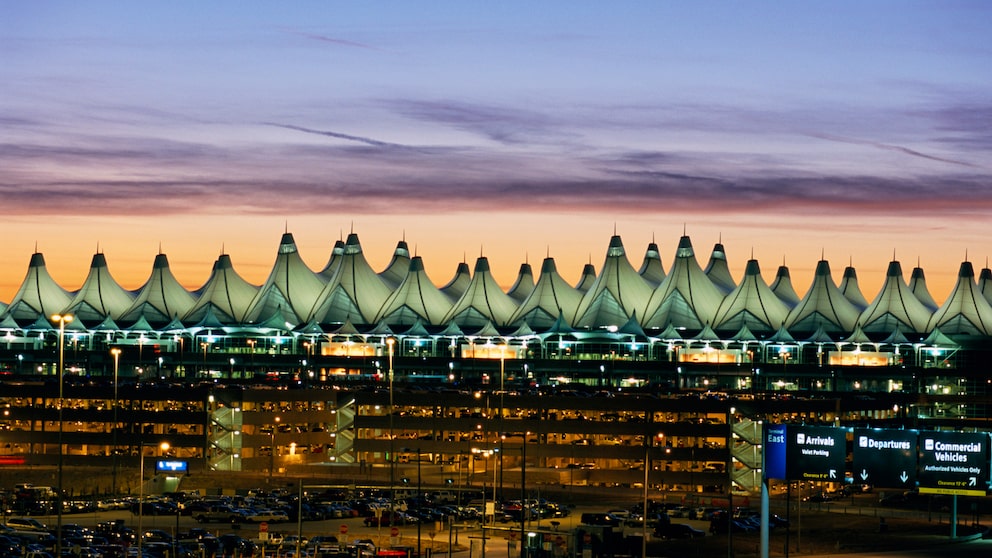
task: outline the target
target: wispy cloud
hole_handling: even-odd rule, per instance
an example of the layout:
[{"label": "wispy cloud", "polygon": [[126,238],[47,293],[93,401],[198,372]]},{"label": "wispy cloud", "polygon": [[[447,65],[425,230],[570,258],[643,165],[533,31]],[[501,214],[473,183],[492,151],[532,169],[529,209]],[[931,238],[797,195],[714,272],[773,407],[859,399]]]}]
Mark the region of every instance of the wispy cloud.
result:
[{"label": "wispy cloud", "polygon": [[311,134],[357,142],[376,147],[405,148],[408,146],[382,141],[371,138],[330,131],[320,130],[313,129],[295,125],[275,123],[273,122],[262,122],[263,125],[287,129]]},{"label": "wispy cloud", "polygon": [[555,139],[560,140],[568,136],[565,124],[545,112],[490,104],[472,103],[448,99],[430,100],[396,99],[382,100],[384,106],[404,116],[418,121],[444,125],[452,128],[481,136],[502,144],[513,145],[528,143],[542,143]]},{"label": "wispy cloud", "polygon": [[[388,118],[406,117],[399,133],[425,141],[387,142],[350,119],[344,133],[337,117],[312,107],[298,107],[292,116],[266,114],[253,122],[226,122],[128,106],[95,107],[69,126],[41,115],[24,115],[11,123],[15,134],[0,146],[0,195],[8,212],[43,214],[132,214],[146,208],[155,214],[226,212],[234,205],[244,214],[313,214],[351,207],[372,214],[501,211],[616,213],[681,211],[746,212],[757,208],[814,214],[829,206],[847,214],[929,211],[957,212],[992,207],[991,172],[966,157],[949,157],[866,134],[856,127],[849,133],[836,133],[841,126],[824,118],[797,119],[795,113],[704,105],[646,106],[525,107],[438,99],[374,99],[369,113],[385,109]],[[918,120],[954,139],[983,142],[980,128],[963,117],[970,112],[955,105],[931,110]],[[927,163],[916,165],[863,165],[864,152],[878,149]],[[301,141],[290,134],[271,134],[273,128],[329,140]],[[823,148],[826,143],[808,138],[871,148]],[[126,126],[129,116],[143,122],[139,132]],[[470,134],[436,134],[438,127]],[[900,139],[909,135],[901,130],[883,135]],[[230,142],[231,130],[249,133]],[[385,129],[374,117],[368,130]],[[931,139],[920,146],[941,146]],[[473,135],[495,142],[477,142]]]},{"label": "wispy cloud", "polygon": [[288,28],[280,28],[283,32],[295,35],[319,42],[339,46],[375,50],[380,50],[371,45],[351,40],[334,37],[321,34]]},{"label": "wispy cloud", "polygon": [[975,168],[979,167],[965,161],[956,160],[948,158],[931,155],[912,149],[903,146],[887,144],[875,141],[848,138],[826,134],[810,133],[810,137],[831,141],[850,144],[871,146],[880,149],[902,153],[911,156],[939,162]]}]

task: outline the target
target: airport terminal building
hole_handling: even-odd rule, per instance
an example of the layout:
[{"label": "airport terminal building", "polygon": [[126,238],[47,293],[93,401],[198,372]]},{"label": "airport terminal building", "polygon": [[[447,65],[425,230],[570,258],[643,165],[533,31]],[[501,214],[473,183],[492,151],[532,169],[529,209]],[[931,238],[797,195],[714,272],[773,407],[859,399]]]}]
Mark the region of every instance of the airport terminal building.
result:
[{"label": "airport terminal building", "polygon": [[323,270],[306,267],[289,232],[280,241],[271,274],[262,286],[241,279],[228,255],[220,255],[206,284],[193,292],[182,287],[171,273],[165,253],[156,256],[147,283],[134,293],[114,282],[103,253],[95,254],[85,284],[76,292],[65,291],[48,274],[42,254],[32,255],[22,287],[1,312],[0,460],[12,465],[52,465],[64,440],[65,464],[137,468],[138,459],[157,455],[156,442],[168,438],[171,456],[189,461],[191,470],[274,475],[335,475],[375,483],[417,477],[433,484],[519,483],[648,485],[694,491],[755,491],[761,471],[761,423],[767,422],[962,430],[989,429],[989,342],[992,338],[992,271],[962,263],[954,291],[938,306],[919,267],[906,278],[898,261],[890,262],[884,287],[872,300],[865,297],[850,266],[836,284],[827,261],[819,261],[812,285],[797,292],[784,265],[768,285],[756,260],[747,261],[743,277],[732,277],[723,247],[717,243],[704,268],[697,259],[689,238],[682,237],[668,270],[652,242],[638,268],[629,259],[619,236],[611,237],[602,267],[586,266],[578,285],[567,284],[548,257],[537,274],[524,263],[512,288],[501,290],[482,256],[471,270],[464,262],[440,288],[428,278],[423,261],[400,242],[387,268],[376,273],[366,261],[356,234],[338,242]]}]

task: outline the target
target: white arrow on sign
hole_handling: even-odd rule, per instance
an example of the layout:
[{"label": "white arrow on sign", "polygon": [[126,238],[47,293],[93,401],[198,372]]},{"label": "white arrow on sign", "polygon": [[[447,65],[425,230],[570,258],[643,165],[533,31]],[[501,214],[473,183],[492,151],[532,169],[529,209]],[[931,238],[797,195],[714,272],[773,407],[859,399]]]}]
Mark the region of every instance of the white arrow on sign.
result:
[{"label": "white arrow on sign", "polygon": [[909,477],[905,471],[902,471],[902,472],[899,478],[904,483],[906,483]]},{"label": "white arrow on sign", "polygon": [[860,476],[862,481],[866,481],[868,478],[868,473],[864,468],[860,474]]},{"label": "white arrow on sign", "polygon": [[830,471],[829,469],[829,478],[835,479],[836,478],[837,478],[835,469],[831,469]]},{"label": "white arrow on sign", "polygon": [[969,486],[976,486],[977,484],[977,478],[975,477],[969,477]]}]

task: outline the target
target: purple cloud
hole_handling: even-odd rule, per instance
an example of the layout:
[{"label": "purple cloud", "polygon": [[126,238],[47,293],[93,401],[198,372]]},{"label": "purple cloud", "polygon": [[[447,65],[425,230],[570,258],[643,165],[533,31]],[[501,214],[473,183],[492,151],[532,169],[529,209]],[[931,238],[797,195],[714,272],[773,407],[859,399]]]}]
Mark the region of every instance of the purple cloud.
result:
[{"label": "purple cloud", "polygon": [[262,122],[263,125],[277,127],[311,134],[318,135],[362,143],[376,147],[390,147],[407,148],[404,145],[386,142],[366,137],[356,136],[337,132],[320,130],[313,129],[300,126],[270,122]]},{"label": "purple cloud", "polygon": [[871,146],[880,149],[903,153],[914,157],[918,157],[934,161],[975,168],[978,166],[967,162],[926,154],[916,150],[901,146],[885,144],[880,142],[835,136],[827,134],[818,134],[813,133],[807,134],[811,137],[837,142],[850,144]]},{"label": "purple cloud", "polygon": [[312,40],[333,45],[373,50],[380,50],[368,44],[355,41],[344,39],[293,29],[282,28],[281,31],[306,38]]}]

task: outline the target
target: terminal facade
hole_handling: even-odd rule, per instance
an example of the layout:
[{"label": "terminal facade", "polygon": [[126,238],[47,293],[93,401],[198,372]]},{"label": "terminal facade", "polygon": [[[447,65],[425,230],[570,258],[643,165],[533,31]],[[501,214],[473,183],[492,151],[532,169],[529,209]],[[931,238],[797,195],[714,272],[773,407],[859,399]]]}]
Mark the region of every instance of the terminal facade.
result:
[{"label": "terminal facade", "polygon": [[[66,465],[137,469],[138,459],[159,456],[158,441],[169,441],[168,456],[189,461],[191,470],[258,475],[332,475],[372,483],[421,481],[433,485],[642,485],[698,492],[755,491],[761,476],[761,424],[767,422],[841,426],[963,430],[986,429],[989,399],[988,342],[981,284],[963,263],[959,286],[944,305],[931,309],[889,265],[893,281],[870,303],[860,295],[854,274],[846,270],[843,288],[834,285],[824,261],[807,295],[790,297],[781,268],[774,289],[762,282],[754,261],[740,282],[721,274],[727,263],[720,245],[704,271],[684,237],[669,273],[661,269],[656,247],[650,247],[639,272],[629,263],[618,237],[612,238],[604,266],[565,291],[547,260],[537,280],[522,267],[519,281],[506,293],[487,288],[488,265],[481,257],[473,273],[460,269],[445,287],[419,284],[416,297],[404,298],[424,271],[401,243],[389,268],[370,279],[356,237],[341,245],[323,272],[303,270],[291,236],[284,234],[271,278],[261,287],[238,283],[229,259],[219,259],[210,282],[194,293],[178,287],[161,254],[145,287],[114,302],[106,275],[95,299],[86,284],[78,293],[61,292],[47,274],[41,254],[33,255],[24,285],[2,314],[0,459],[11,465],[52,465],[58,460],[60,431]],[[98,253],[90,277],[107,274],[105,260]],[[385,287],[378,296],[366,289],[370,280]],[[951,302],[974,295],[969,306]]]}]

